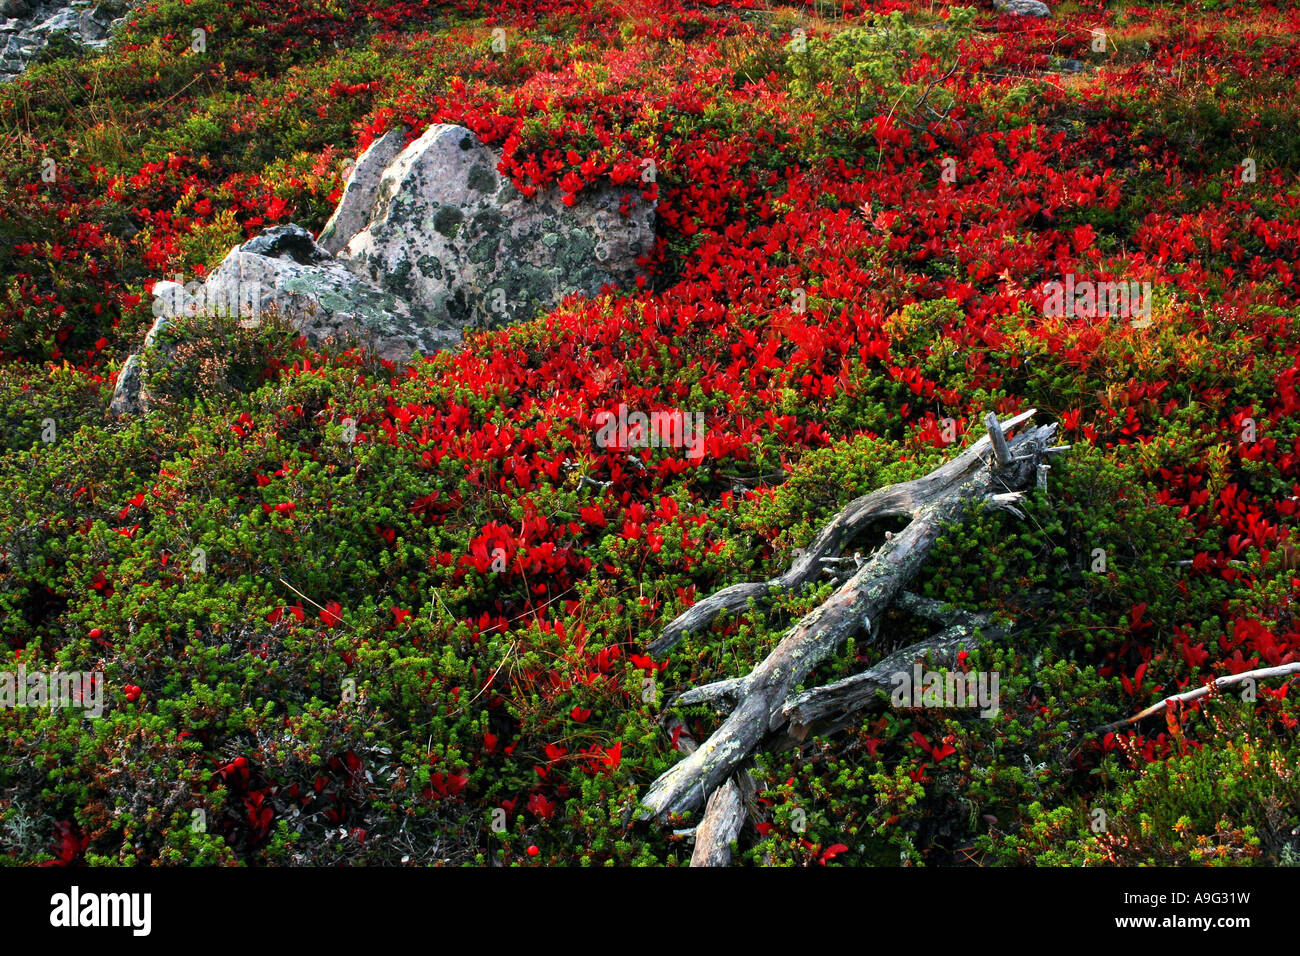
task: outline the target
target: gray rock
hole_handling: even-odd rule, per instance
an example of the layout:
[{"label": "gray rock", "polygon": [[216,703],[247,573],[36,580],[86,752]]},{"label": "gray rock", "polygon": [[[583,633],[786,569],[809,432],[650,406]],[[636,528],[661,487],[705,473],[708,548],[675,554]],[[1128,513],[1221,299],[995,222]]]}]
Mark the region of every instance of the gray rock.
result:
[{"label": "gray rock", "polygon": [[155,283],[153,290],[155,320],[147,334],[144,343],[144,349],[156,348],[158,340],[167,327],[171,319],[194,311],[189,305],[189,296],[185,288],[177,282],[164,281]]},{"label": "gray rock", "polygon": [[128,356],[119,374],[108,410],[115,415],[133,415],[149,411],[153,401],[148,391],[147,372],[155,372],[170,365],[173,361],[176,343],[164,335],[173,318],[197,311],[188,291],[176,281],[159,281],[153,287],[153,311],[155,319],[146,336],[142,351]]},{"label": "gray rock", "polygon": [[345,265],[315,243],[309,232],[298,225],[279,226],[232,250],[203,286],[206,310],[223,305],[228,313],[236,312],[235,303],[251,303],[254,314],[273,307],[302,331],[313,345],[356,343],[365,345],[371,353],[388,360],[407,361],[416,350],[426,354],[458,344],[460,331],[350,271]]},{"label": "gray rock", "polygon": [[[350,240],[340,255],[353,269],[387,290],[460,328],[503,324],[533,317],[537,310],[552,307],[568,292],[599,293],[603,285],[624,286],[640,273],[636,257],[650,253],[654,239],[654,206],[641,200],[639,189],[602,186],[585,190],[567,207],[557,186],[527,199],[497,169],[501,156],[463,127],[442,124],[433,126],[398,155],[381,177],[370,224]],[[625,201],[630,215],[619,212]]]},{"label": "gray rock", "polygon": [[349,180],[349,188],[322,236],[342,249],[337,257],[297,224],[275,227],[234,248],[203,283],[158,282],[154,288],[154,322],[141,353],[125,364],[110,407],[119,415],[149,410],[148,384],[154,369],[166,367],[177,344],[162,334],[173,317],[184,314],[236,315],[242,324],[259,322],[266,309],[282,314],[316,346],[361,344],[373,355],[396,362],[458,345],[466,328],[533,317],[535,309],[552,307],[568,291],[598,294],[605,285],[628,285],[639,273],[637,258],[651,252],[654,240],[654,206],[641,200],[639,189],[604,186],[583,191],[570,207],[556,188],[527,199],[496,171],[500,156],[462,127],[439,125],[399,152],[403,134],[387,134],[364,154]]},{"label": "gray rock", "polygon": [[1013,15],[1044,18],[1049,17],[1051,12],[1047,5],[1037,0],[995,0],[995,7],[1002,12]]},{"label": "gray rock", "polygon": [[29,35],[41,38],[47,38],[51,33],[66,31],[76,32],[80,23],[80,12],[68,7],[59,10],[43,21],[28,28]]},{"label": "gray rock", "polygon": [[374,140],[357,161],[347,180],[339,205],[321,232],[318,241],[320,246],[336,256],[355,235],[367,226],[372,218],[381,178],[384,172],[404,148],[406,127],[399,127]]},{"label": "gray rock", "polygon": [[435,325],[417,310],[354,274],[314,242],[310,232],[295,224],[273,228],[233,249],[203,283],[156,282],[153,291],[155,321],[148,331],[141,351],[128,357],[116,384],[109,411],[119,416],[149,412],[154,404],[148,388],[154,375],[172,364],[179,341],[165,334],[178,315],[227,315],[245,326],[258,324],[271,309],[283,315],[316,346],[361,344],[378,357],[395,361],[408,361],[416,350],[429,353],[458,344],[460,330]]},{"label": "gray rock", "polygon": [[141,403],[141,379],[140,358],[139,354],[131,354],[127,358],[118,376],[109,408],[110,413],[118,416],[139,414],[142,410]]},{"label": "gray rock", "polygon": [[325,262],[332,259],[332,255],[319,246],[308,231],[294,224],[272,227],[235,249],[242,250],[245,254],[292,260],[300,264],[307,265]]},{"label": "gray rock", "polygon": [[92,48],[100,49],[107,45],[110,21],[102,19],[100,8],[91,11],[87,11],[82,14],[79,21],[79,31],[82,44]]},{"label": "gray rock", "polygon": [[22,71],[55,34],[64,34],[75,42],[92,49],[101,50],[107,47],[112,25],[121,21],[111,19],[130,3],[107,3],[94,7],[86,0],[0,0],[0,17],[6,18],[0,26],[0,32],[11,36],[0,58],[0,82],[11,80]]}]

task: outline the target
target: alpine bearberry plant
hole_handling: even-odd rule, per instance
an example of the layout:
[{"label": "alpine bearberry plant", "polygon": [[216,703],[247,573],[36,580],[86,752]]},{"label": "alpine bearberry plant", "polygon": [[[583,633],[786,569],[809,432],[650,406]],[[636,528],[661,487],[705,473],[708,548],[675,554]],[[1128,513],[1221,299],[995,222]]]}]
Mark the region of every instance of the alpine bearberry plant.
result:
[{"label": "alpine bearberry plant", "polygon": [[[947,531],[912,586],[920,597],[991,618],[958,667],[1001,676],[997,714],[876,702],[836,732],[754,755],[752,799],[733,859],[751,865],[1295,864],[1299,853],[1297,699],[1286,679],[1228,688],[1130,724],[1102,729],[1212,679],[1298,662],[1300,422],[1300,12],[1289,5],[1071,1],[1046,22],[1002,13],[983,0],[889,0],[838,5],[585,0],[368,0],[364,2],[155,0],[133,6],[105,52],[56,47],[0,92],[0,671],[102,671],[104,711],[0,707],[0,852],[25,865],[254,864],[686,865],[692,848],[681,829],[636,820],[644,788],[718,725],[712,709],[671,704],[681,690],[745,674],[833,587],[829,581],[717,620],[658,660],[645,648],[673,618],[720,587],[773,577],[854,496],[926,474],[982,434],[984,414],[1038,409],[1073,447],[1012,516],[984,511]],[[350,348],[314,349],[285,322],[194,321],[148,416],[109,416],[113,384],[148,329],[155,282],[204,277],[234,244],[288,221],[319,231],[342,194],[345,163],[391,128],[460,123],[502,152],[501,170],[524,192],[635,183],[656,206],[657,239],[637,287],[564,304],[403,368]],[[704,449],[603,447],[598,414],[620,406],[701,413]],[[897,613],[820,665],[818,684],[860,672],[928,631]],[[1067,275],[1074,288],[1120,282],[1147,289],[1142,316],[1117,315],[1085,297],[1059,313],[1046,303]]]}]

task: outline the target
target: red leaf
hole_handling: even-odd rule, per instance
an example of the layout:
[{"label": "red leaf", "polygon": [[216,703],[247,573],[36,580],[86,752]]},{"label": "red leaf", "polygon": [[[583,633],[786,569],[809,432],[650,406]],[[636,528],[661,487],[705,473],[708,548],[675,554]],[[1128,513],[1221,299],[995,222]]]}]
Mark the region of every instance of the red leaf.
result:
[{"label": "red leaf", "polygon": [[341,622],[341,605],[337,602],[332,601],[327,603],[324,609],[320,611],[320,618],[326,627],[332,628]]},{"label": "red leaf", "polygon": [[837,843],[829,847],[821,853],[818,862],[823,865],[830,860],[839,855],[848,851],[847,845]]},{"label": "red leaf", "polygon": [[534,793],[529,798],[526,805],[528,811],[532,813],[540,819],[545,820],[551,819],[554,814],[556,808],[555,804],[540,793]]}]

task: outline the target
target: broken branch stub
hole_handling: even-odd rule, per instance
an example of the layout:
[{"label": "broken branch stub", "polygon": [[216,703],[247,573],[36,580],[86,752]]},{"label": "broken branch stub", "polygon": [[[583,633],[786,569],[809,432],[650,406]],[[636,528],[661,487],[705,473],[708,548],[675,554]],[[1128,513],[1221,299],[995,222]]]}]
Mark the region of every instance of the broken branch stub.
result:
[{"label": "broken branch stub", "polygon": [[748,772],[741,770],[710,796],[702,818],[695,832],[695,844],[690,867],[727,867],[731,861],[731,842],[737,839],[747,817],[746,801],[754,796],[754,784]]},{"label": "broken branch stub", "polygon": [[[887,512],[909,516],[907,527],[894,535],[820,606],[796,623],[768,656],[745,677],[724,682],[723,692],[706,695],[733,705],[730,714],[708,740],[654,782],[642,801],[641,818],[660,818],[697,809],[728,779],[765,736],[787,722],[786,705],[798,685],[856,632],[870,631],[923,565],[930,551],[947,526],[964,518],[971,504],[1026,489],[1032,486],[1037,468],[1057,429],[1054,424],[1031,428],[1005,443],[1006,431],[1033,417],[1032,409],[1001,424],[995,419],[991,431],[949,462],[918,479],[879,490],[856,500],[832,519],[801,558],[782,576],[757,585],[734,585],[701,602],[674,621],[650,648],[657,654],[669,649],[687,632],[703,626],[725,610],[739,609],[735,595],[766,593],[769,586],[788,587],[813,577],[820,558],[851,541],[849,529],[860,530],[864,523]],[[995,436],[1007,445],[1005,454],[997,453]],[[982,457],[992,449],[989,462]]]},{"label": "broken branch stub", "polygon": [[1012,455],[996,414],[990,411],[985,418],[988,433],[993,450],[996,463],[1000,467],[1008,467],[1012,462]]}]

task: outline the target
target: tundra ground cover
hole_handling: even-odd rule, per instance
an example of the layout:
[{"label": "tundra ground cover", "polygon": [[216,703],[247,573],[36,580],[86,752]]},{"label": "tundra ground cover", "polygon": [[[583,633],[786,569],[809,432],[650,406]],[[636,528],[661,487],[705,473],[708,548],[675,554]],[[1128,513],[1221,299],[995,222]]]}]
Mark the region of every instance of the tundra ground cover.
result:
[{"label": "tundra ground cover", "polygon": [[[1295,862],[1300,808],[1294,695],[1262,683],[1253,702],[1229,694],[1119,733],[1095,729],[1216,676],[1297,660],[1295,527],[1300,366],[1298,12],[1264,4],[1064,4],[1043,22],[937,2],[791,6],[642,3],[225,3],[169,1],[138,7],[106,56],[51,58],[0,91],[6,127],[0,176],[2,409],[0,628],[13,668],[105,671],[109,702],[99,722],[69,711],[1,710],[0,844],[22,863],[685,863],[691,848],[669,828],[624,822],[643,787],[681,755],[658,721],[671,693],[747,671],[827,588],[719,624],[655,662],[643,648],[683,608],[721,585],[769,576],[853,495],[923,473],[973,437],[984,412],[1039,408],[1076,447],[1029,504],[1025,522],[985,514],[947,538],[919,584],[924,595],[1033,622],[1013,646],[971,652],[969,667],[1002,674],[999,714],[884,709],[796,755],[765,754],[756,767],[759,815],[741,836],[742,861],[797,864]],[[356,353],[317,353],[275,321],[251,331],[208,320],[159,412],[123,422],[105,415],[113,378],[148,326],[154,280],[204,274],[233,244],[282,221],[320,229],[339,196],[343,162],[398,122],[417,132],[432,122],[458,122],[506,151],[504,166],[522,189],[635,181],[658,203],[659,237],[643,288],[561,307],[400,372]],[[600,413],[620,407],[703,413],[705,450],[600,447]],[[1151,321],[1045,310],[1045,285],[1063,278],[1150,283]],[[851,646],[822,676],[845,676],[923,633],[898,619],[883,646]],[[717,718],[700,707],[683,713],[689,735],[704,740]]]}]

